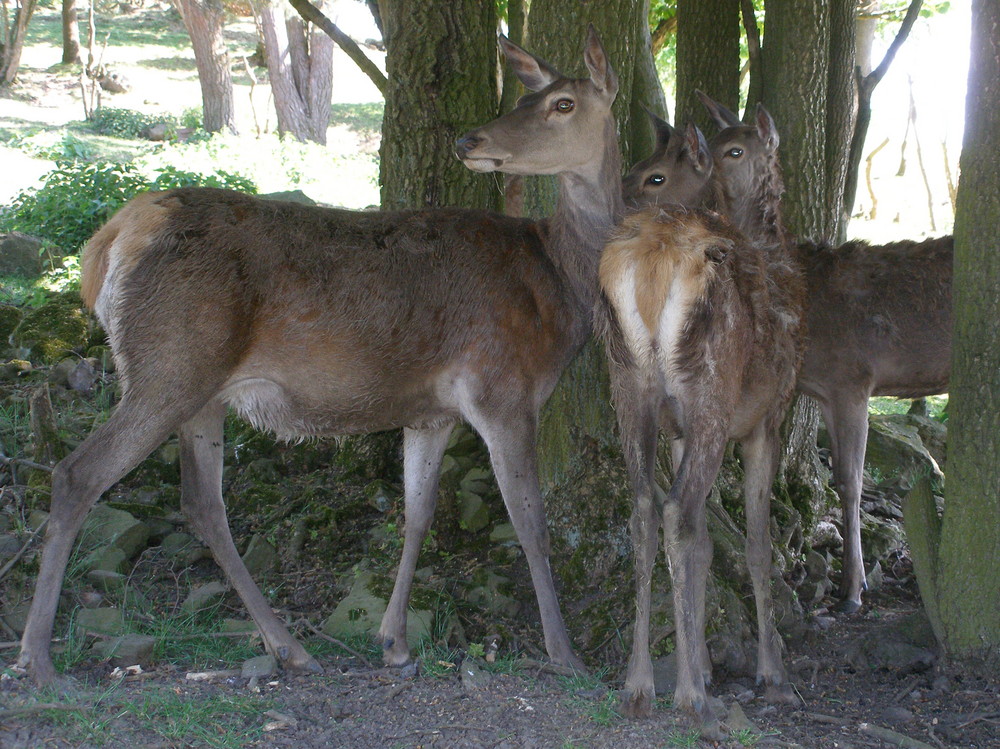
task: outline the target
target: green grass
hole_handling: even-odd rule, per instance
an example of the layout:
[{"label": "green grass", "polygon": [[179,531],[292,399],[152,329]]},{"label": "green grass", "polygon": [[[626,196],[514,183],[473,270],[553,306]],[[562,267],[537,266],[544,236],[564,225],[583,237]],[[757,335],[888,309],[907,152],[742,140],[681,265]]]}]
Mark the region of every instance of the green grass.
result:
[{"label": "green grass", "polygon": [[[170,745],[215,747],[221,749],[237,749],[260,739],[263,727],[260,715],[272,706],[272,700],[243,692],[205,695],[192,688],[192,694],[184,694],[184,688],[146,688],[139,694],[126,694],[119,681],[97,695],[93,704],[74,709],[54,711],[40,714],[36,720],[49,720],[61,729],[62,738],[75,744],[114,746],[133,731],[144,740],[152,734]],[[47,701],[57,704],[69,704],[67,700],[53,695]]]},{"label": "green grass", "polygon": [[673,729],[667,733],[665,738],[667,747],[696,747],[701,737],[700,731],[696,729],[692,729],[684,731],[677,729]]},{"label": "green grass", "polygon": [[[874,397],[869,400],[869,414],[905,414],[910,408],[912,400],[887,397]],[[940,420],[944,420],[948,399],[947,395],[927,396],[928,413],[931,417]]]}]

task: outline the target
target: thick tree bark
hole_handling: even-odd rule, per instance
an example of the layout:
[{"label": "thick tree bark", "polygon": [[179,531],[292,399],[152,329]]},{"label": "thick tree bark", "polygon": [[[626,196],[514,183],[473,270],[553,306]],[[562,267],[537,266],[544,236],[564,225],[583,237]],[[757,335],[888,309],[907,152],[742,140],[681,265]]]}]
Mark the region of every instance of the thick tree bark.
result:
[{"label": "thick tree bark", "polygon": [[497,19],[495,4],[468,0],[457,2],[427,2],[423,0],[382,0],[380,7],[387,47],[388,84],[381,151],[382,206],[387,209],[452,205],[500,208],[500,182],[485,179],[467,169],[454,156],[454,142],[461,134],[494,118],[498,110],[497,45],[496,41]]},{"label": "thick tree bark", "polygon": [[191,39],[202,93],[204,127],[209,133],[226,129],[237,133],[232,81],[229,64],[229,56],[222,34],[225,10],[221,0],[174,0],[174,4],[182,18]]},{"label": "thick tree bark", "polygon": [[281,0],[258,3],[256,8],[264,38],[265,58],[277,115],[279,133],[292,135],[301,140],[309,140],[322,144],[326,144],[326,132],[329,124],[332,94],[332,65],[333,41],[327,34],[304,22],[298,15],[286,14],[286,4]]},{"label": "thick tree bark", "polygon": [[80,63],[80,37],[77,14],[76,0],[63,0],[62,5],[62,64]]},{"label": "thick tree bark", "polygon": [[689,119],[706,133],[712,132],[710,118],[694,92],[700,89],[735,112],[739,109],[740,63],[740,21],[739,0],[678,0],[677,19],[677,98],[675,110],[675,124],[682,127]]},{"label": "thick tree bark", "polygon": [[938,604],[946,649],[955,656],[992,656],[993,664],[1000,663],[1000,587],[997,583],[997,561],[1000,557],[1000,408],[1000,336],[996,323],[1000,316],[1000,242],[996,229],[1000,219],[1000,112],[995,105],[1000,98],[1000,6],[993,0],[972,0],[972,38],[964,139],[955,223],[953,364],[950,384],[947,489],[939,555]]},{"label": "thick tree bark", "polygon": [[0,31],[3,35],[0,39],[0,86],[6,86],[15,81],[19,69],[21,56],[26,37],[28,24],[37,4],[37,0],[24,0],[20,4],[16,5],[11,15],[7,16],[7,3],[2,6],[4,11]]}]

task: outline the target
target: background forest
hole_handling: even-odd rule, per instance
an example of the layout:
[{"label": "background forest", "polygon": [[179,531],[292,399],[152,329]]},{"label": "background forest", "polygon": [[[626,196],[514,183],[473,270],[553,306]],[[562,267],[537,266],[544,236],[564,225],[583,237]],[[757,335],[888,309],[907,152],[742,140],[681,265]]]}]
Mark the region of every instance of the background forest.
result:
[{"label": "background forest", "polygon": [[[121,396],[105,335],[79,300],[79,249],[116,209],[143,190],[200,184],[354,209],[470,206],[538,217],[553,212],[553,181],[475,175],[454,159],[454,138],[510,109],[522,90],[497,55],[497,30],[569,74],[581,74],[580,49],[587,22],[597,25],[621,83],[615,107],[625,168],[652,151],[653,134],[646,111],[716,132],[693,92],[700,88],[736,111],[765,102],[781,133],[785,220],[794,234],[837,243],[855,237],[880,242],[962,232],[958,182],[973,13],[987,15],[979,3],[779,0],[530,1],[339,0],[314,7],[299,1],[50,4],[4,0],[0,52],[0,333],[0,641],[0,663],[13,662],[36,572],[52,467],[105,418]],[[77,696],[35,695],[8,668],[0,682],[0,745],[114,746],[129,741],[167,746],[697,746],[699,739],[663,699],[653,721],[627,722],[614,709],[631,641],[632,565],[627,526],[632,501],[616,438],[601,347],[594,342],[571,365],[543,415],[540,458],[560,601],[574,642],[593,675],[570,675],[544,665],[538,616],[524,562],[480,440],[468,427],[457,427],[448,446],[434,527],[422,553],[409,621],[420,675],[375,668],[381,653],[372,643],[402,544],[403,508],[398,434],[290,446],[227,418],[225,495],[237,545],[268,598],[329,671],[314,680],[275,674],[261,652],[241,605],[179,511],[178,443],[172,438],[107,495],[88,521],[74,555],[57,626],[57,665],[86,685]],[[829,469],[829,443],[814,403],[802,398],[792,412],[772,506],[776,596],[789,665],[807,707],[780,715],[753,697],[754,607],[743,552],[740,461],[730,455],[708,504],[715,553],[708,600],[710,645],[733,746],[992,746],[998,739],[998,683],[955,656],[997,657],[998,592],[978,593],[1000,551],[989,532],[962,550],[962,529],[939,528],[956,415],[945,394],[920,403],[874,398],[863,499],[863,553],[871,590],[855,618],[833,616],[840,566],[842,520]],[[667,569],[657,564],[652,637],[659,695],[670,695],[673,614]],[[986,424],[976,466],[966,528],[997,510],[996,424]],[[930,506],[928,564],[915,572],[901,517],[917,486]],[[942,598],[928,623],[917,592],[948,589],[967,570],[977,614]],[[1000,390],[995,376],[970,375],[980,401],[961,407],[961,419],[975,419]],[[977,258],[981,284],[998,283],[992,244],[969,238]],[[979,620],[978,645],[951,633],[943,648],[939,619]],[[965,320],[989,319],[979,286]],[[993,83],[973,92],[980,102],[996,101]],[[986,207],[989,180],[970,179]],[[143,662],[145,674],[112,671]],[[140,650],[121,655],[123,636]]]}]

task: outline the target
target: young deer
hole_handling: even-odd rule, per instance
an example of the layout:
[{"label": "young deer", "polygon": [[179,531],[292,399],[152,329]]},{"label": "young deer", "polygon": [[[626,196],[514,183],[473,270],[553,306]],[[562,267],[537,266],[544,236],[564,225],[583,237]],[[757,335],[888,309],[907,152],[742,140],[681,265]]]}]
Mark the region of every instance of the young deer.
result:
[{"label": "young deer", "polygon": [[[775,627],[769,583],[772,556],[769,532],[769,495],[780,452],[780,428],[800,362],[802,283],[782,245],[766,246],[749,242],[717,213],[699,210],[649,208],[627,218],[605,249],[600,266],[603,332],[611,364],[613,397],[636,503],[630,524],[634,544],[637,585],[637,619],[625,686],[624,710],[631,715],[649,715],[654,694],[648,638],[651,578],[661,514],[673,586],[678,665],[675,705],[693,711],[708,731],[717,727],[704,690],[712,675],[704,635],[705,588],[712,547],[706,528],[705,501],[719,470],[728,440],[740,441],[744,465],[748,564],[754,588],[759,629],[757,675],[772,700],[794,702],[782,663],[780,638]],[[662,425],[672,439],[675,479],[667,495],[655,484],[654,473],[657,436]],[[696,129],[688,128],[689,136],[702,147],[693,161],[711,167],[706,144]]]},{"label": "young deer", "polygon": [[67,559],[87,511],[101,495],[175,430],[180,434],[183,508],[196,532],[205,540],[261,631],[266,649],[290,670],[319,671],[319,665],[284,628],[250,577],[231,540],[221,491],[223,418],[227,404],[255,425],[288,439],[404,427],[405,541],[394,590],[380,629],[387,664],[407,661],[406,614],[414,567],[436,503],[439,468],[452,425],[464,418],[484,437],[504,499],[527,559],[539,604],[547,651],[555,662],[578,667],[559,609],[548,560],[548,536],[537,476],[535,435],[539,412],[565,366],[589,336],[601,247],[622,210],[618,150],[611,108],[618,81],[592,28],[583,54],[591,78],[571,80],[502,37],[500,43],[522,82],[538,92],[522,98],[515,110],[457,141],[458,156],[474,170],[558,174],[561,200],[552,219],[536,222],[465,209],[367,213],[277,203],[218,189],[183,189],[140,196],[121,209],[84,249],[82,294],[106,326],[125,392],[113,415],[55,468],[49,524],[35,594],[17,662],[43,684],[54,679],[49,642]]},{"label": "young deer", "polygon": [[[868,425],[868,398],[878,395],[915,398],[947,391],[951,354],[951,295],[953,238],[949,236],[917,242],[902,241],[876,246],[854,240],[837,247],[799,240],[792,248],[807,280],[807,341],[797,385],[799,391],[818,400],[831,441],[834,481],[842,503],[844,547],[839,609],[851,613],[860,608],[862,591],[866,586],[860,535],[860,501]],[[777,157],[778,136],[770,117],[747,127],[727,108],[699,94],[721,132],[710,141],[717,171],[726,192],[730,219],[752,239],[767,241],[785,240],[780,211],[781,180]]]}]

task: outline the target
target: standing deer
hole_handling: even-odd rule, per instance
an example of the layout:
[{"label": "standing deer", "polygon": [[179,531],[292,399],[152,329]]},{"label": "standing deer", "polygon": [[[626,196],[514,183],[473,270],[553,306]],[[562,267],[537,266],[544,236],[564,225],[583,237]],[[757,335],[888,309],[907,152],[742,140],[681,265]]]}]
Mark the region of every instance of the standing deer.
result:
[{"label": "standing deer", "polygon": [[[868,421],[867,400],[873,396],[919,397],[946,391],[950,372],[952,236],[918,242],[904,241],[877,246],[854,240],[836,248],[803,240],[792,247],[807,284],[806,315],[808,338],[796,388],[818,401],[831,438],[834,478],[842,504],[844,547],[839,609],[850,614],[860,607],[862,590],[866,587],[860,536],[860,501]],[[699,94],[721,131],[712,141],[716,180],[696,163],[695,148],[669,135],[674,131],[665,122],[653,120],[659,134],[653,155],[636,165],[623,180],[625,197],[631,205],[651,205],[670,198],[669,185],[679,182],[678,190],[693,197],[682,204],[710,206],[727,213],[738,227],[753,237],[786,241],[780,218],[781,179],[777,159],[777,131],[771,118],[758,116],[755,126],[745,126],[732,112],[703,94]]]},{"label": "standing deer", "polygon": [[[834,479],[842,503],[844,550],[838,609],[847,613],[857,612],[866,585],[860,535],[860,502],[868,426],[868,399],[873,396],[919,397],[946,392],[950,373],[953,236],[918,241],[902,241],[876,246],[857,240],[838,246],[799,240],[793,248],[806,280],[808,340],[796,388],[817,400],[830,436]],[[780,211],[781,180],[777,157],[778,135],[770,116],[748,127],[726,108],[699,92],[702,101],[722,131],[710,141],[716,168],[726,192],[730,219],[751,238],[769,241],[785,238]]]},{"label": "standing deer", "polygon": [[[612,392],[629,473],[636,499],[631,522],[637,581],[637,620],[624,691],[624,710],[630,715],[649,716],[653,695],[652,666],[649,651],[650,586],[661,516],[673,587],[678,666],[674,705],[692,711],[709,734],[718,728],[704,689],[712,676],[704,632],[705,591],[712,546],[706,527],[705,501],[720,468],[728,440],[740,441],[744,465],[747,530],[746,552],[756,600],[759,633],[757,675],[770,700],[795,702],[781,659],[781,642],[775,626],[769,583],[772,556],[769,529],[769,496],[781,446],[779,430],[794,384],[801,353],[800,322],[803,286],[783,246],[750,243],[718,213],[702,210],[649,208],[627,218],[605,249],[600,266],[603,333],[612,371]],[[662,425],[671,438],[676,479],[666,495],[654,479],[657,436]],[[699,149],[691,162],[712,171],[707,145],[697,129],[687,129]]]},{"label": "standing deer", "polygon": [[379,631],[388,665],[407,662],[406,613],[414,569],[436,502],[440,462],[453,424],[464,418],[481,434],[526,558],[538,600],[548,655],[557,663],[578,667],[558,606],[548,559],[548,536],[537,476],[535,437],[539,411],[566,365],[589,336],[600,249],[622,210],[618,148],[611,108],[618,80],[592,27],[583,54],[591,78],[571,80],[501,36],[500,46],[530,94],[511,112],[458,140],[458,156],[475,171],[558,174],[561,200],[553,218],[536,222],[465,209],[364,213],[272,202],[218,189],[182,189],[139,196],[118,212],[84,249],[82,295],[104,323],[121,373],[123,397],[113,415],[54,469],[51,510],[39,575],[18,661],[41,684],[56,678],[48,648],[62,580],[74,539],[90,506],[172,432],[180,433],[183,510],[236,589],[261,632],[265,647],[289,670],[321,670],[272,612],[235,550],[221,492],[223,418],[227,404],[253,424],[288,439],[404,427],[405,537],[396,583]]}]

